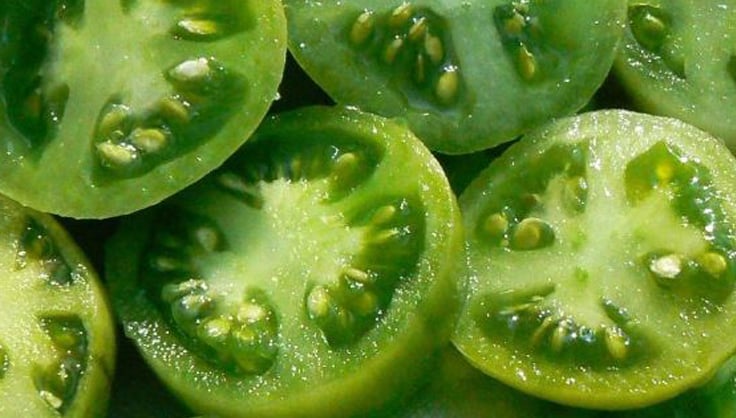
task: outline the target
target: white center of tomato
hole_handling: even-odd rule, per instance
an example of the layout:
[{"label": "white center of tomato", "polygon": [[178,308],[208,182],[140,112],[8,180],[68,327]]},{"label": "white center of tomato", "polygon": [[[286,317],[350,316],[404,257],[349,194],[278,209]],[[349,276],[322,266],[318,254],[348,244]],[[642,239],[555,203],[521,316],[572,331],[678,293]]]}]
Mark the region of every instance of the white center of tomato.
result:
[{"label": "white center of tomato", "polygon": [[364,228],[348,227],[338,208],[323,201],[328,189],[327,180],[315,181],[291,181],[279,179],[272,182],[259,182],[264,208],[256,210],[235,199],[227,199],[225,203],[210,209],[218,221],[237,227],[239,234],[228,234],[229,230],[224,231],[230,247],[228,251],[215,253],[198,261],[200,270],[214,292],[226,295],[227,302],[236,305],[241,303],[246,289],[250,287],[260,288],[267,291],[273,300],[290,302],[278,307],[282,317],[301,318],[304,314],[303,302],[308,284],[328,284],[336,281],[362,247]]}]

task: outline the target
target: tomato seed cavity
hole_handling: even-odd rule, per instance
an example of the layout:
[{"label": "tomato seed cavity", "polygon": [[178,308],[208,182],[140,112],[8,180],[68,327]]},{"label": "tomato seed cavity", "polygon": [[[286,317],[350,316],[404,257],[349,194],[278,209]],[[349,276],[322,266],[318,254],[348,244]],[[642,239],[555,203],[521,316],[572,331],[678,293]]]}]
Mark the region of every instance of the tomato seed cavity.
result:
[{"label": "tomato seed cavity", "polygon": [[57,359],[50,364],[42,366],[38,365],[34,375],[34,383],[40,397],[50,406],[63,415],[70,405],[75,397],[80,380],[85,372],[88,355],[88,336],[81,319],[75,316],[47,316],[40,319],[42,327],[50,338],[57,352]]},{"label": "tomato seed cavity", "polygon": [[396,71],[391,77],[396,78],[409,99],[420,97],[424,100],[443,107],[451,106],[459,100],[463,84],[459,63],[455,57],[446,23],[440,16],[429,9],[417,7],[411,3],[405,2],[389,12],[379,13],[372,10],[365,10],[358,15],[347,32],[350,44],[370,55],[378,57],[377,61]]},{"label": "tomato seed cavity", "polygon": [[684,59],[678,51],[678,47],[674,43],[671,34],[672,19],[668,13],[662,8],[646,4],[634,4],[629,7],[628,16],[630,29],[637,42],[644,50],[654,54],[660,58],[672,73],[683,80],[685,76]]}]

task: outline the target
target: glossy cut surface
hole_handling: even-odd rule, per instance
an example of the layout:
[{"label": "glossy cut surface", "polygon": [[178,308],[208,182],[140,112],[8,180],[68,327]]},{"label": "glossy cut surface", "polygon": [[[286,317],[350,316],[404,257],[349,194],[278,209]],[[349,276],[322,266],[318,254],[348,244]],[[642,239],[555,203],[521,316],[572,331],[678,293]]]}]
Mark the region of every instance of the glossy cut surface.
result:
[{"label": "glossy cut surface", "polygon": [[309,108],[271,117],[233,158],[198,184],[159,207],[128,219],[107,248],[107,268],[113,298],[126,332],[161,379],[197,413],[242,417],[345,416],[370,410],[410,389],[433,351],[448,340],[459,299],[456,269],[462,253],[462,227],[454,196],[436,160],[404,125],[350,108]]},{"label": "glossy cut surface", "polygon": [[717,0],[653,0],[649,1],[629,1],[627,24],[623,46],[619,51],[614,68],[616,75],[641,111],[678,118],[699,127],[724,140],[732,151],[736,148],[736,64],[736,52],[733,47],[736,37],[736,2]]},{"label": "glossy cut surface", "polygon": [[23,204],[41,211],[77,218],[105,218],[132,212],[157,203],[192,183],[223,162],[252,133],[274,99],[283,70],[286,47],[286,27],[281,1],[203,0],[158,1],[151,0],[49,1],[9,0],[0,5],[0,137],[0,191]]},{"label": "glossy cut surface", "polygon": [[104,418],[113,377],[116,346],[112,314],[103,288],[95,271],[77,246],[55,220],[49,216],[23,207],[4,197],[0,198],[0,309],[0,417],[31,417]]},{"label": "glossy cut surface", "polygon": [[452,154],[461,154],[488,148],[509,141],[552,118],[573,113],[584,105],[603,81],[611,66],[616,48],[622,35],[626,6],[623,0],[601,0],[581,2],[557,1],[442,1],[436,0],[326,1],[286,0],[285,7],[289,29],[289,49],[310,76],[338,103],[352,105],[386,116],[405,118],[415,132],[432,150]]},{"label": "glossy cut surface", "polygon": [[631,409],[660,402],[704,382],[736,347],[730,330],[736,320],[734,231],[735,201],[731,186],[736,174],[736,162],[720,141],[677,120],[611,109],[557,121],[519,141],[489,166],[460,197],[468,237],[471,293],[453,341],[478,368],[504,382],[533,395],[566,404],[599,409]]}]

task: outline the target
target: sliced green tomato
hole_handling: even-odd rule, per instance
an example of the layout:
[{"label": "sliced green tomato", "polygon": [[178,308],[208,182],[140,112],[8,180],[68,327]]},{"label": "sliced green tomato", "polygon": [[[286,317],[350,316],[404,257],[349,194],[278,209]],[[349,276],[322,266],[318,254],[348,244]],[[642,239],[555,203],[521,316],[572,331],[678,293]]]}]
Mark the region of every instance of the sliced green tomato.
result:
[{"label": "sliced green tomato", "polygon": [[127,219],[107,248],[107,269],[113,300],[128,336],[135,341],[147,362],[170,388],[196,412],[233,417],[343,417],[375,407],[409,389],[432,351],[448,341],[458,306],[457,269],[463,247],[462,227],[455,198],[439,164],[406,126],[352,109],[313,107],[269,119],[234,157],[199,183],[163,205]]},{"label": "sliced green tomato", "polygon": [[522,139],[486,169],[459,198],[468,236],[471,296],[466,304],[454,341],[471,362],[487,373],[526,392],[561,403],[603,409],[642,407],[672,397],[704,381],[736,348],[736,299],[733,294],[736,281],[736,198],[732,186],[736,180],[736,161],[720,141],[697,129],[672,119],[614,110],[590,113],[556,122]]},{"label": "sliced green tomato", "polygon": [[209,0],[106,0],[91,1],[71,0],[5,0],[0,8],[0,145],[0,191],[34,209],[79,218],[103,218],[128,213],[151,205],[191,184],[222,163],[252,133],[274,99],[284,66],[286,43],[286,25],[281,1]]},{"label": "sliced green tomato", "polygon": [[584,2],[525,0],[519,1],[497,0],[490,1],[398,0],[327,1],[285,0],[290,50],[306,71],[338,103],[353,105],[382,115],[403,117],[431,149],[445,153],[456,154],[485,149],[510,140],[553,117],[570,114],[583,107],[603,81],[612,64],[625,17],[625,0],[597,0]]},{"label": "sliced green tomato", "polygon": [[731,150],[736,150],[736,0],[657,0],[639,1],[629,0],[628,21],[624,44],[619,53],[614,67],[615,73],[640,109],[652,113],[675,117],[699,127],[725,140]]},{"label": "sliced green tomato", "polygon": [[114,326],[108,304],[95,272],[73,241],[50,216],[29,210],[6,198],[0,198],[0,295],[0,417],[54,417],[77,418],[104,417],[114,368],[115,346]]}]

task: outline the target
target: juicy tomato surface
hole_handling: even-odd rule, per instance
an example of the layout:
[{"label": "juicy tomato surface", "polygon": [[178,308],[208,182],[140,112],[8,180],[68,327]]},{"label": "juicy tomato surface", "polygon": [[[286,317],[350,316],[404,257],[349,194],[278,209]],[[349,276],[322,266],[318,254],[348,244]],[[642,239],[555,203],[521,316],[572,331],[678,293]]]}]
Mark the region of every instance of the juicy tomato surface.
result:
[{"label": "juicy tomato surface", "polygon": [[0,313],[0,417],[63,418],[104,418],[114,372],[115,350],[115,334],[111,310],[104,290],[94,269],[75,243],[52,217],[26,208],[4,197],[0,197]]},{"label": "juicy tomato surface", "polygon": [[281,1],[205,0],[160,1],[154,0],[116,0],[77,1],[5,0],[0,7],[0,173],[0,191],[27,206],[43,211],[76,218],[103,218],[129,213],[156,203],[191,184],[223,162],[253,132],[275,98],[283,70],[286,47],[285,20]]},{"label": "juicy tomato surface", "polygon": [[461,154],[484,149],[506,142],[554,117],[570,114],[584,106],[604,80],[612,64],[618,43],[622,36],[626,7],[625,0],[565,1],[458,1],[426,0],[408,1],[392,0],[334,1],[285,0],[289,34],[289,49],[305,70],[335,101],[387,116],[405,118],[416,133],[432,150],[452,154]]},{"label": "juicy tomato surface", "polygon": [[367,411],[410,389],[436,349],[448,341],[460,298],[456,274],[463,248],[462,226],[455,198],[440,165],[405,125],[352,109],[316,107],[276,116],[265,123],[239,152],[201,182],[160,206],[125,220],[107,248],[106,269],[114,303],[126,332],[161,379],[195,411],[235,417],[306,417],[347,416]]},{"label": "juicy tomato surface", "polygon": [[722,143],[704,132],[676,120],[618,110],[593,112],[556,122],[520,140],[476,178],[460,198],[468,238],[471,292],[453,340],[474,365],[504,382],[536,396],[567,404],[604,409],[621,409],[641,407],[667,399],[704,382],[734,351],[736,340],[731,332],[736,321],[736,237],[735,233],[736,203],[732,185],[736,178],[736,163]]},{"label": "juicy tomato surface", "polygon": [[[91,260],[91,265],[51,217],[0,198],[0,417],[216,418],[237,417],[459,418],[463,417],[732,418],[736,415],[736,380],[733,339],[733,163],[728,151],[684,124],[643,121],[628,113],[579,120],[571,126],[551,120],[581,109],[624,108],[674,116],[719,136],[734,150],[734,7],[732,0],[459,1],[421,0],[331,1],[265,0],[0,0],[0,192],[30,207],[55,214]],[[389,121],[342,108],[343,119],[357,121],[351,130],[323,119],[323,109],[273,116],[251,142],[249,138],[269,108],[274,115],[305,106],[336,102],[398,118]],[[458,289],[471,292],[454,339],[460,350],[445,346],[457,315]],[[433,150],[455,194],[426,149],[405,138],[407,125]],[[119,326],[113,326],[104,296],[115,293]],[[467,231],[470,267],[464,266],[458,226]],[[462,193],[466,228],[462,228],[454,197]],[[290,56],[283,67],[288,18]],[[503,156],[473,183],[473,179],[498,155]],[[101,288],[93,271],[104,271],[108,268]],[[236,158],[220,164],[246,142]],[[531,129],[533,139],[514,140]],[[114,361],[116,333],[122,341]]]},{"label": "juicy tomato surface", "polygon": [[710,0],[654,0],[644,2],[631,0],[629,4],[624,44],[619,51],[614,68],[616,74],[634,100],[638,110],[675,117],[699,127],[723,139],[732,150],[736,150],[736,62],[736,51],[733,46],[736,41],[736,1]]}]

